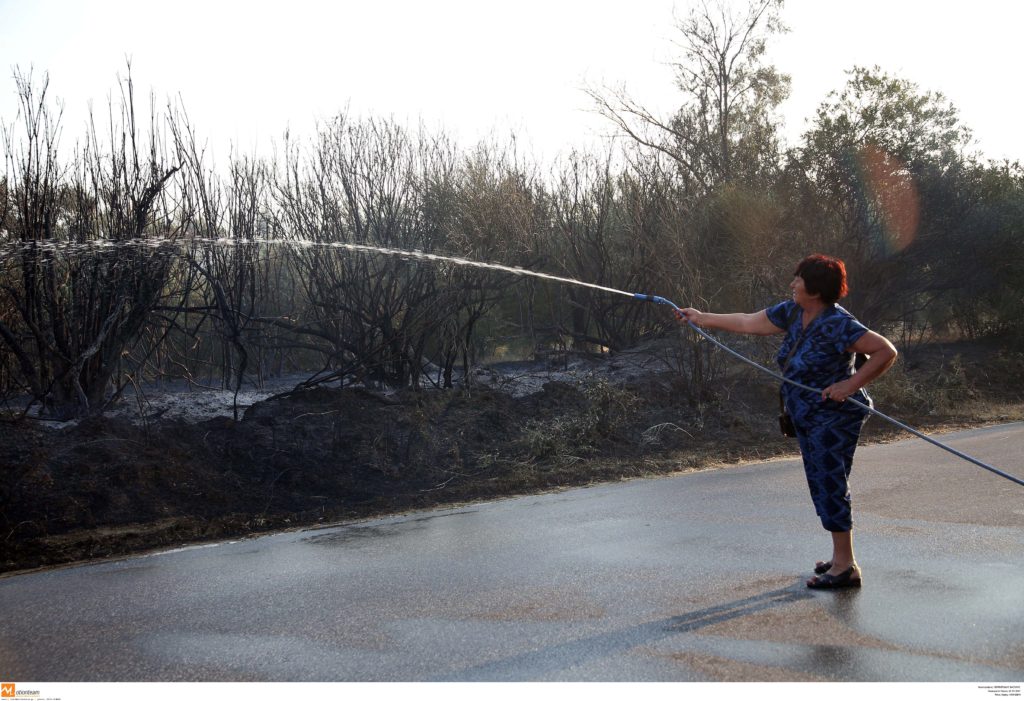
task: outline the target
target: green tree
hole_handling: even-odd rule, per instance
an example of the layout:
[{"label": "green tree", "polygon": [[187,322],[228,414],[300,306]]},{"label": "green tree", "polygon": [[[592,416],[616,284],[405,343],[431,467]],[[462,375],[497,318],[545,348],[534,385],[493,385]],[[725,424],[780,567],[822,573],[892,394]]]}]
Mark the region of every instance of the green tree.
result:
[{"label": "green tree", "polygon": [[805,134],[802,146],[793,152],[785,180],[797,193],[791,200],[793,227],[801,232],[800,239],[846,260],[853,282],[849,303],[866,322],[914,329],[929,307],[954,285],[948,275],[940,275],[940,259],[954,248],[960,229],[953,224],[964,215],[964,202],[948,196],[969,162],[970,131],[960,123],[957,109],[940,93],[923,91],[913,82],[886,74],[879,68],[855,68],[843,90],[831,93],[818,110],[812,128]]},{"label": "green tree", "polygon": [[963,201],[963,216],[955,223],[960,234],[955,241],[956,245],[935,264],[941,274],[963,283],[953,287],[945,305],[935,315],[937,324],[960,331],[966,337],[998,336],[1018,348],[1024,345],[1024,170],[1020,163],[974,164],[959,181],[956,191],[948,194]]}]

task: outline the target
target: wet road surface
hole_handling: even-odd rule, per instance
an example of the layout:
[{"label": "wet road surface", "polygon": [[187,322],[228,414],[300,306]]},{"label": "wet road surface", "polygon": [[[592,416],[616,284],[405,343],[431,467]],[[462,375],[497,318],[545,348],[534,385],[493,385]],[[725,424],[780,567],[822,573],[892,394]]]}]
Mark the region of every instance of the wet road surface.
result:
[{"label": "wet road surface", "polygon": [[[854,483],[856,548],[866,584],[862,590],[810,591],[803,584],[815,560],[830,555],[830,540],[815,518],[798,460],[788,460],[552,493],[22,575],[0,578],[0,666],[6,678],[41,681],[915,681],[1024,681],[1024,489],[917,440],[859,448]],[[1024,423],[948,435],[950,445],[1015,474],[1023,474]]]}]

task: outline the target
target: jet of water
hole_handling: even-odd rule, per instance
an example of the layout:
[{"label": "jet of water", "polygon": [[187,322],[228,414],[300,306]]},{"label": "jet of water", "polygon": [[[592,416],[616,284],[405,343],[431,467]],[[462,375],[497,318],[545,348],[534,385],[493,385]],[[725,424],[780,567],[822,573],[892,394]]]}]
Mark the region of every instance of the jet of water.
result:
[{"label": "jet of water", "polygon": [[331,248],[342,248],[350,250],[373,253],[438,262],[449,262],[457,265],[501,271],[522,276],[528,276],[595,289],[601,291],[633,297],[633,293],[565,277],[561,277],[517,267],[478,261],[423,252],[417,250],[409,251],[356,244],[333,242],[328,244]]},{"label": "jet of water", "polygon": [[594,289],[605,292],[633,297],[633,293],[592,283],[525,269],[521,267],[490,263],[414,250],[407,250],[333,241],[322,242],[305,239],[288,240],[264,238],[247,239],[190,237],[174,239],[159,237],[119,241],[99,240],[82,243],[55,241],[0,244],[0,262],[21,252],[36,250],[56,253],[76,254],[114,250],[130,247],[157,249],[168,247],[184,247],[192,245],[228,247],[252,243],[267,246],[288,246],[300,248],[318,247],[367,253],[372,253],[433,262],[445,262],[462,266],[499,271],[521,276],[527,276]]}]

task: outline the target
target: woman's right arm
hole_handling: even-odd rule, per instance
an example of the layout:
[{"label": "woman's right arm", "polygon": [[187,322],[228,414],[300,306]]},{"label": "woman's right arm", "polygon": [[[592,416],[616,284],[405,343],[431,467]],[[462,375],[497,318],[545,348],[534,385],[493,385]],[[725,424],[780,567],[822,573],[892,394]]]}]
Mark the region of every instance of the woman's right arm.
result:
[{"label": "woman's right arm", "polygon": [[677,312],[678,319],[693,323],[700,327],[747,334],[760,335],[769,335],[781,333],[785,330],[776,326],[769,320],[765,310],[753,313],[739,313],[719,314],[704,312],[691,308],[686,308]]}]

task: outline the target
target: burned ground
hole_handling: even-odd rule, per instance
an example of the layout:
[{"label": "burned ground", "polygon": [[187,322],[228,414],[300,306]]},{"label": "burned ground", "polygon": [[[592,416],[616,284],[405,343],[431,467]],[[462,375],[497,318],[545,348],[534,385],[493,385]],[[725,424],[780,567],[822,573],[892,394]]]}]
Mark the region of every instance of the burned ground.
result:
[{"label": "burned ground", "polygon": [[[676,374],[661,369],[617,380],[601,373],[572,381],[548,381],[540,391],[520,396],[489,387],[382,394],[355,388],[313,388],[253,404],[238,422],[222,417],[193,423],[175,418],[144,423],[121,417],[94,418],[57,430],[26,420],[1,425],[0,460],[0,571],[11,571],[293,527],[342,521],[420,508],[700,468],[796,453],[796,443],[777,434],[775,386],[740,370],[721,384],[713,400],[689,402]],[[971,347],[971,361],[947,349],[898,369],[875,393],[880,407],[929,430],[1022,418],[1019,358],[993,348]],[[893,428],[876,419],[868,421],[864,441],[900,437]]]}]

